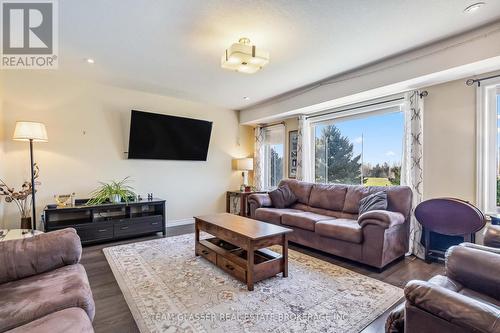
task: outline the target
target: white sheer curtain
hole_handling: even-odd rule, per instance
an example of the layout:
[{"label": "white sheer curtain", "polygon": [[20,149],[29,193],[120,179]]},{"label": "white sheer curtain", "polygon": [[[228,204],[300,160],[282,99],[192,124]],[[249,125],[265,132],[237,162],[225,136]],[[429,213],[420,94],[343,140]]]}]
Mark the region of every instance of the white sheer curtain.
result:
[{"label": "white sheer curtain", "polygon": [[413,193],[413,201],[410,226],[409,254],[413,254],[422,259],[425,258],[424,249],[420,242],[422,234],[422,227],[413,214],[415,207],[423,200],[423,117],[424,105],[419,91],[412,91],[405,94],[405,128],[401,183],[410,187]]},{"label": "white sheer curtain", "polygon": [[313,177],[312,166],[313,160],[312,156],[311,133],[311,126],[310,122],[305,115],[299,117],[298,135],[297,158],[297,180],[300,180],[312,182],[314,180]]},{"label": "white sheer curtain", "polygon": [[263,147],[265,136],[265,132],[262,127],[257,126],[255,129],[255,134],[254,157],[254,185],[257,191],[263,190],[264,186],[263,169],[264,171],[264,158],[263,154],[264,154]]}]

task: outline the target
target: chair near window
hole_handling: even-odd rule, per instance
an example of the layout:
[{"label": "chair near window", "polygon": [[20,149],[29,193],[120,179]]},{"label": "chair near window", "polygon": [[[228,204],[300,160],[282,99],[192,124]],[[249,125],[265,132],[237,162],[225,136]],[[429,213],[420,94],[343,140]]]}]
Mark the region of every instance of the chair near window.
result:
[{"label": "chair near window", "polygon": [[422,225],[424,229],[425,251],[425,258],[427,262],[435,260],[443,259],[446,251],[449,247],[465,242],[475,243],[475,233],[482,229],[485,225],[485,215],[477,208],[468,202],[454,198],[437,198],[424,201],[417,206],[415,210],[415,217]]}]

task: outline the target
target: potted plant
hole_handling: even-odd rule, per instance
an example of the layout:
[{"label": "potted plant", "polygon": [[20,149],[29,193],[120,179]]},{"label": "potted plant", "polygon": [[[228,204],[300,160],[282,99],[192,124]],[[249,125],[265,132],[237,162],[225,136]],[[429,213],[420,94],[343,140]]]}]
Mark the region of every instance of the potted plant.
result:
[{"label": "potted plant", "polygon": [[127,184],[130,182],[129,177],[127,177],[120,181],[112,181],[108,183],[100,182],[101,186],[92,192],[91,193],[91,197],[86,204],[89,205],[95,205],[105,203],[105,202],[118,203],[122,202],[122,200],[128,203],[131,197],[135,199],[136,195],[133,191],[133,188]]},{"label": "potted plant", "polygon": [[[0,181],[0,199],[4,196],[7,203],[15,203],[20,213],[21,217],[21,229],[31,229],[31,196],[33,191],[31,181],[26,181],[22,184],[21,188],[18,192],[13,188],[9,187],[1,178]],[[34,168],[34,180],[38,179],[39,175],[39,168],[35,163]],[[35,181],[35,184],[39,185],[39,183]]]}]

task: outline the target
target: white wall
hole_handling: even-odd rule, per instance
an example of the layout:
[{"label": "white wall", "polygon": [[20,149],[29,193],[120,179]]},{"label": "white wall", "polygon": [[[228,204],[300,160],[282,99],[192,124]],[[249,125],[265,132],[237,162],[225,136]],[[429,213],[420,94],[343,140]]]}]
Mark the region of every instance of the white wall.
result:
[{"label": "white wall", "polygon": [[[133,185],[140,194],[152,192],[158,197],[167,199],[168,221],[190,218],[195,215],[225,211],[224,191],[237,188],[241,181],[240,174],[231,169],[231,158],[251,155],[251,129],[239,126],[236,112],[163,96],[116,88],[65,77],[58,73],[19,71],[13,71],[4,75],[2,112],[3,118],[1,124],[4,134],[0,142],[5,150],[5,156],[1,156],[3,168],[0,174],[7,182],[16,186],[29,177],[29,156],[27,143],[10,140],[16,120],[29,120],[45,122],[50,142],[35,144],[35,156],[40,168],[40,182],[37,208],[41,211],[45,204],[53,202],[53,194],[76,192],[79,198],[88,197],[88,193],[97,186],[97,182],[123,178],[129,175],[134,181]],[[214,122],[207,162],[132,160],[127,160],[123,152],[127,151],[130,114],[131,109],[197,118]],[[19,217],[13,205],[4,204],[5,212],[2,224],[7,227],[18,226]]]},{"label": "white wall", "polygon": [[476,197],[476,89],[465,85],[464,80],[458,80],[426,88],[429,93],[424,102],[424,199],[449,196],[456,197],[475,203]]}]

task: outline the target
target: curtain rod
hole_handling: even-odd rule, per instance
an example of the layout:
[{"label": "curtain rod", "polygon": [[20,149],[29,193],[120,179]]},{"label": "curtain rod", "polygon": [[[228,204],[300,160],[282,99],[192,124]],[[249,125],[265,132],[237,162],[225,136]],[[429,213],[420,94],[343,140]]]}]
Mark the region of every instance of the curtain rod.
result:
[{"label": "curtain rod", "polygon": [[469,79],[466,81],[466,85],[469,86],[471,86],[474,85],[477,81],[478,87],[481,85],[481,81],[482,81],[494,78],[500,77],[500,74],[496,75],[495,75],[483,78],[477,79]]},{"label": "curtain rod", "polygon": [[341,112],[350,111],[360,109],[362,108],[384,104],[400,100],[404,100],[404,97],[401,97],[393,99],[369,104],[368,104],[350,108],[339,110],[323,113],[306,117],[306,119],[314,118],[326,115],[333,114]]},{"label": "curtain rod", "polygon": [[282,124],[282,125],[286,125],[287,124],[283,121],[275,123],[267,124],[258,125],[258,127],[263,128],[271,127],[274,126]]},{"label": "curtain rod", "polygon": [[[341,112],[350,111],[362,108],[383,104],[405,99],[405,97],[401,97],[388,100],[373,103],[364,105],[362,105],[350,108],[333,111],[319,114],[306,117],[306,119],[308,119],[322,116],[330,114],[333,114]],[[429,94],[427,90],[422,90],[424,91],[420,91],[419,96],[421,98],[427,97]]]}]

